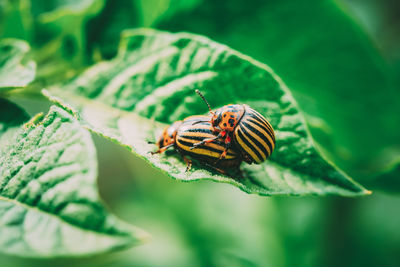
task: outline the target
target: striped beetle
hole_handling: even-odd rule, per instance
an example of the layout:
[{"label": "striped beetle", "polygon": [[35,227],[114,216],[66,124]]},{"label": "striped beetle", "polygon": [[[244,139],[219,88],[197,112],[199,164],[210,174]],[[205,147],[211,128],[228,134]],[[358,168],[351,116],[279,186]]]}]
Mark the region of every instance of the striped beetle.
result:
[{"label": "striped beetle", "polygon": [[[224,144],[222,141],[216,140],[212,143],[204,143],[200,145],[196,145],[196,148],[192,148],[193,145],[206,139],[211,139],[216,137],[213,133],[213,126],[211,125],[209,116],[199,115],[201,116],[191,116],[181,121],[174,122],[171,126],[166,127],[157,142],[158,150],[151,154],[162,153],[172,146],[182,155],[182,157],[187,164],[186,172],[190,170],[192,163],[192,161],[185,156],[189,156],[226,175],[226,170],[231,169],[237,170],[242,160],[239,154],[232,149],[226,149]],[[225,157],[221,160],[220,155],[225,152]]]},{"label": "striped beetle", "polygon": [[273,151],[275,146],[275,136],[274,131],[270,123],[258,112],[244,104],[234,104],[226,105],[213,112],[210,106],[205,98],[198,89],[196,92],[203,100],[207,105],[212,116],[210,120],[215,133],[219,133],[214,137],[208,138],[194,144],[191,149],[194,149],[207,143],[211,143],[216,142],[220,139],[224,140],[226,149],[221,153],[220,158],[222,159],[227,156],[227,151],[230,149],[233,138],[233,144],[241,153],[244,161],[250,164],[255,163],[259,164],[267,159]]}]

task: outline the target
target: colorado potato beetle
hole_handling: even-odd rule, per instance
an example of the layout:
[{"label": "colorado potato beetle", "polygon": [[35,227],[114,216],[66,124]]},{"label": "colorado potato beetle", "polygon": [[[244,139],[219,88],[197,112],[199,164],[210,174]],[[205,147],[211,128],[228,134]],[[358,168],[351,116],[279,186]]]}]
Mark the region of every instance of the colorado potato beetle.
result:
[{"label": "colorado potato beetle", "polygon": [[221,153],[220,158],[225,158],[227,154],[226,153],[233,143],[236,149],[240,151],[244,161],[250,164],[255,163],[259,164],[267,159],[273,152],[275,145],[275,136],[274,131],[270,123],[258,112],[247,105],[243,104],[234,104],[226,105],[213,112],[210,106],[205,98],[198,89],[196,91],[207,105],[211,114],[210,123],[211,123],[215,133],[219,133],[214,137],[205,139],[193,145],[193,149],[206,143],[212,143],[220,140],[224,141],[226,149]]},{"label": "colorado potato beetle", "polygon": [[[204,140],[215,138],[213,126],[211,125],[209,116],[199,115],[201,116],[192,116],[188,117],[182,121],[177,121],[170,126],[165,128],[161,136],[157,142],[159,149],[152,154],[162,153],[170,147],[174,146],[176,150],[180,153],[187,164],[187,171],[191,168],[192,162],[185,156],[189,156],[200,161],[208,166],[213,168],[222,173],[226,173],[226,169],[238,169],[239,166],[242,160],[239,154],[232,149],[226,149],[224,144],[222,141],[216,140],[212,143],[203,143],[192,148],[193,145]],[[226,156],[222,159],[220,158],[220,154],[225,152]]]}]

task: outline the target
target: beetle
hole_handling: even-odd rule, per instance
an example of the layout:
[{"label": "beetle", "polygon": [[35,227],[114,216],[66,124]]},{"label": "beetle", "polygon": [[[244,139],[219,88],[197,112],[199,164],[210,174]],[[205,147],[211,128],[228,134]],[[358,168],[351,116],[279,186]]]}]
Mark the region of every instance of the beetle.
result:
[{"label": "beetle", "polygon": [[[177,121],[164,129],[162,134],[156,143],[159,148],[157,151],[151,152],[153,154],[162,153],[172,146],[181,154],[183,159],[187,164],[186,172],[190,170],[192,163],[192,161],[185,156],[189,156],[218,171],[221,173],[226,174],[228,170],[238,170],[242,160],[239,153],[232,149],[226,149],[224,143],[221,141],[216,140],[212,143],[204,143],[195,147],[197,148],[192,148],[193,145],[206,139],[211,139],[215,137],[213,127],[208,116],[201,115],[197,116],[192,116],[188,117],[182,121]],[[224,158],[220,158],[220,154],[224,152],[227,154]]]},{"label": "beetle", "polygon": [[203,100],[206,103],[211,114],[210,122],[214,130],[214,133],[219,133],[214,137],[208,138],[194,144],[191,149],[194,149],[207,143],[211,143],[223,140],[226,148],[220,155],[221,159],[225,158],[227,152],[233,144],[235,148],[241,152],[244,161],[250,164],[254,163],[258,164],[266,160],[273,152],[275,145],[275,134],[271,125],[264,116],[247,105],[243,104],[232,104],[226,105],[218,109],[213,112],[208,102],[199,90],[195,91]]}]

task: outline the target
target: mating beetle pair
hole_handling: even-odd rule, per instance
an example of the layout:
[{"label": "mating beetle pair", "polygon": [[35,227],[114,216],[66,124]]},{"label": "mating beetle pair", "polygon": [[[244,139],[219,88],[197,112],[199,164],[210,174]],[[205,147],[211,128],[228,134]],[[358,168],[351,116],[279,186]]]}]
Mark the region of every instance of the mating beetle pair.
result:
[{"label": "mating beetle pair", "polygon": [[159,149],[155,153],[161,153],[173,145],[183,157],[188,166],[187,170],[190,169],[191,163],[184,155],[188,155],[199,160],[223,173],[228,169],[233,168],[238,168],[242,160],[248,163],[260,163],[267,159],[271,154],[275,146],[275,137],[273,129],[269,122],[259,113],[247,105],[242,104],[228,105],[222,107],[213,112],[203,95],[197,89],[196,91],[208,106],[211,116],[191,116],[182,121],[178,121],[166,128],[157,143]]},{"label": "mating beetle pair", "polygon": [[[210,122],[210,116],[191,116],[181,121],[174,122],[172,125],[165,128],[161,136],[157,142],[159,149],[153,153],[162,153],[170,147],[174,146],[177,151],[182,155],[182,157],[187,164],[187,172],[190,168],[192,163],[186,156],[192,157],[224,174],[226,169],[237,169],[241,162],[242,161],[239,155],[235,150],[231,149],[226,150],[224,142],[217,140],[212,143],[197,144],[206,139],[210,139],[215,138],[214,130]],[[225,152],[225,157],[221,158],[222,152]]]}]

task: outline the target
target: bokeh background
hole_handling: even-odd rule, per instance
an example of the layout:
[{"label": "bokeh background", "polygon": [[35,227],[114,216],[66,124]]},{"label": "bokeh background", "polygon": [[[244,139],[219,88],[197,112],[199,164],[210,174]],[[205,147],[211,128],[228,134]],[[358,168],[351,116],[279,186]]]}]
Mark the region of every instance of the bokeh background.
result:
[{"label": "bokeh background", "polygon": [[11,93],[10,97],[32,114],[47,110],[50,104],[39,94],[41,88],[73,77],[92,64],[115,56],[121,31],[128,28],[151,27],[174,32],[185,31],[201,34],[232,47],[269,65],[288,84],[305,115],[316,144],[326,156],[356,180],[374,192],[371,196],[359,198],[319,197],[276,197],[270,198],[248,195],[229,185],[206,182],[181,183],[170,179],[121,147],[94,135],[99,161],[99,182],[100,194],[110,209],[121,218],[151,233],[153,238],[148,244],[119,252],[87,258],[37,260],[0,254],[1,266],[314,266],[400,266],[400,166],[400,108],[400,3],[395,0],[342,0],[338,1],[240,0],[223,1],[207,0],[71,0],[65,1],[49,0],[0,0],[0,38],[11,37],[27,40],[32,48],[32,56],[38,63],[37,80],[25,90]]}]

